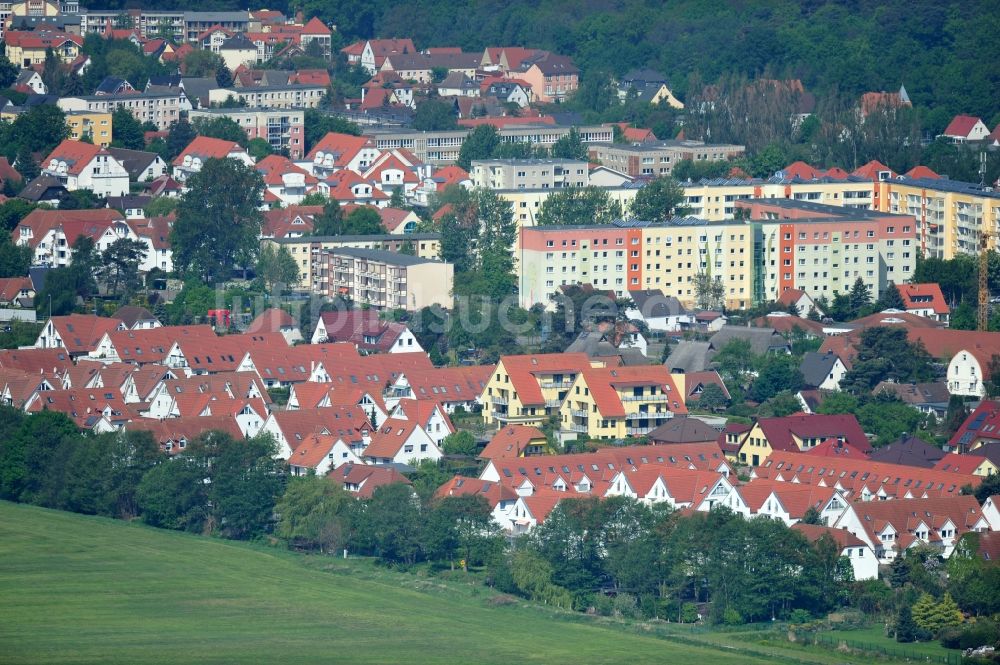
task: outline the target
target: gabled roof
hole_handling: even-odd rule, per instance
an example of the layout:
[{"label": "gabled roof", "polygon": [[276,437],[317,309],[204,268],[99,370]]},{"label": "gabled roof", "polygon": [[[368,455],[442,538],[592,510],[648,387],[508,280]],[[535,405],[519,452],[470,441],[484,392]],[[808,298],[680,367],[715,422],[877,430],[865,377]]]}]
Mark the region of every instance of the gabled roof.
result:
[{"label": "gabled roof", "polygon": [[799,368],[806,386],[819,387],[828,377],[839,360],[838,356],[831,352],[822,353],[814,352],[806,352],[803,357]]},{"label": "gabled roof", "polygon": [[854,415],[848,414],[826,415],[807,415],[802,414],[776,418],[762,418],[758,420],[759,427],[774,451],[800,452],[794,438],[811,439],[843,438],[845,443],[866,453],[870,451],[871,447],[860,425]]},{"label": "gabled roof", "polygon": [[907,177],[917,179],[921,178],[938,179],[942,177],[928,167],[921,165],[916,166],[905,174]]},{"label": "gabled roof", "polygon": [[315,162],[318,156],[321,160],[328,156],[333,156],[333,166],[345,168],[359,151],[366,147],[374,148],[374,142],[368,137],[329,132],[318,141],[306,156],[306,160]]},{"label": "gabled roof", "polygon": [[492,508],[502,501],[516,501],[518,495],[512,489],[499,483],[458,475],[445,483],[435,491],[434,498],[443,499],[450,497],[475,496],[482,496]]},{"label": "gabled roof", "polygon": [[419,427],[422,431],[421,425],[415,420],[406,420],[391,418],[384,421],[376,432],[372,433],[372,440],[364,452],[365,457],[374,459],[383,458],[394,458],[402,449],[405,444]]},{"label": "gabled roof", "polygon": [[929,383],[895,383],[887,381],[882,381],[872,390],[872,394],[887,393],[895,396],[902,401],[913,406],[945,405],[949,402],[950,394],[944,381]]},{"label": "gabled roof", "polygon": [[482,459],[488,459],[514,457],[519,457],[530,444],[543,445],[547,442],[546,435],[538,428],[519,425],[509,425],[500,429],[493,437],[478,457]]},{"label": "gabled roof", "polygon": [[314,185],[319,182],[317,178],[292,162],[289,158],[282,155],[273,154],[265,157],[255,164],[255,169],[262,174],[265,185],[281,187],[284,183],[283,176],[287,174],[296,174],[302,176],[306,186]]},{"label": "gabled roof", "polygon": [[859,459],[859,460],[868,459],[868,455],[854,447],[832,437],[825,440],[821,443],[806,451],[805,453],[815,457],[829,457]]},{"label": "gabled roof", "polygon": [[979,454],[979,448],[971,453],[963,454],[950,453],[943,456],[933,467],[936,470],[949,473],[966,474],[973,474],[988,458]]},{"label": "gabled roof", "polygon": [[66,139],[53,149],[43,161],[42,168],[51,171],[55,170],[52,161],[59,163],[65,162],[67,173],[79,175],[93,160],[98,154],[111,154],[99,146],[85,142]]},{"label": "gabled roof", "polygon": [[291,457],[287,461],[289,465],[309,469],[315,469],[331,452],[334,446],[342,438],[334,435],[316,433],[309,436],[296,447]]},{"label": "gabled roof", "polygon": [[264,219],[262,231],[262,237],[284,238],[292,234],[307,235],[312,233],[314,226],[314,217],[323,212],[323,206],[308,206],[292,205],[286,207],[267,210],[263,214]]},{"label": "gabled roof", "polygon": [[183,166],[185,157],[199,158],[204,161],[210,158],[224,158],[233,153],[243,152],[242,148],[235,142],[204,136],[198,136],[171,162],[175,166]]},{"label": "gabled roof", "polygon": [[907,310],[922,309],[932,309],[935,314],[945,315],[951,312],[938,283],[926,283],[924,284],[900,284],[896,285]]},{"label": "gabled roof", "polygon": [[253,334],[264,332],[280,332],[284,329],[290,329],[298,327],[296,323],[289,313],[282,309],[274,307],[267,309],[255,318],[247,328],[244,333]]},{"label": "gabled roof", "polygon": [[881,173],[888,173],[890,179],[897,177],[897,174],[887,166],[876,160],[872,160],[852,172],[851,175],[865,178],[874,182],[879,182]]},{"label": "gabled roof", "polygon": [[977,117],[966,115],[956,115],[945,129],[943,133],[944,136],[967,138],[977,124],[983,123],[981,119]]},{"label": "gabled roof", "polygon": [[323,23],[318,17],[314,16],[303,26],[302,33],[312,35],[316,34],[325,35],[332,35],[330,28]]},{"label": "gabled roof", "polygon": [[[716,370],[708,370],[699,372],[689,372],[683,375],[683,381],[685,396],[685,403],[699,401],[702,390],[709,385],[716,385],[721,389],[723,394],[726,399],[730,399],[731,396],[720,375]],[[678,381],[675,376],[675,383]]]},{"label": "gabled roof", "polygon": [[300,444],[315,434],[325,434],[338,437],[348,443],[361,441],[365,433],[370,433],[372,428],[367,415],[362,408],[341,406],[287,411],[274,411],[271,416],[283,434],[290,448],[295,451]]},{"label": "gabled roof", "polygon": [[919,499],[859,502],[854,504],[854,509],[870,543],[880,543],[880,532],[891,526],[897,534],[913,535],[912,531],[922,524],[932,528],[949,520],[955,525],[956,538],[969,531],[982,517],[982,511],[974,496],[958,495],[954,496]]},{"label": "gabled roof", "polygon": [[165,326],[149,329],[112,331],[108,333],[109,341],[116,351],[121,361],[140,364],[161,363],[165,360],[173,345],[194,338],[206,339],[212,342],[218,338],[210,325],[196,325],[194,326]]},{"label": "gabled roof", "polygon": [[158,319],[147,308],[129,305],[126,305],[119,308],[112,316],[112,318],[118,319],[125,323],[126,327],[131,328],[137,323],[141,321],[157,321]]},{"label": "gabled roof", "polygon": [[417,399],[433,399],[442,403],[475,401],[481,396],[489,379],[495,368],[494,364],[493,365],[468,366],[415,369],[405,369],[403,375]]},{"label": "gabled roof", "polygon": [[811,542],[815,542],[825,537],[831,538],[842,550],[851,547],[862,547],[867,545],[851,533],[844,529],[837,529],[832,527],[802,523],[798,522],[791,527],[791,529],[799,532]]},{"label": "gabled roof", "polygon": [[991,441],[995,440],[1000,441],[1000,402],[991,400],[983,400],[975,410],[968,416],[949,441],[949,446],[955,449],[968,449],[974,442],[982,440]]},{"label": "gabled roof", "polygon": [[580,372],[595,402],[599,412],[603,418],[616,417],[624,417],[627,413],[618,391],[626,391],[634,387],[645,389],[650,387],[658,391],[657,395],[666,395],[665,407],[676,414],[687,414],[687,409],[683,402],[683,396],[677,388],[669,371],[663,366],[641,366],[594,368],[587,365]]},{"label": "gabled roof", "polygon": [[944,451],[914,436],[907,436],[873,450],[869,457],[871,461],[927,468],[933,468],[938,460],[945,456]]},{"label": "gabled roof", "polygon": [[63,349],[30,349],[18,349],[0,350],[0,368],[9,369],[14,369],[33,374],[53,377],[61,375],[65,370],[72,366],[73,362],[67,351]]},{"label": "gabled roof", "polygon": [[699,419],[690,417],[683,417],[672,419],[649,432],[647,436],[653,444],[665,444],[692,443],[718,440],[719,433],[716,429],[707,425]]},{"label": "gabled roof", "polygon": [[96,349],[104,335],[120,329],[124,324],[119,319],[86,315],[73,314],[66,316],[54,316],[50,320],[68,352],[73,355],[87,353]]},{"label": "gabled roof", "polygon": [[130,419],[130,412],[117,388],[106,388],[88,389],[77,389],[44,391],[37,393],[38,397],[28,403],[28,412],[38,412],[44,410],[56,411],[66,414],[80,427],[86,429],[93,428],[105,414],[111,423],[123,423]]},{"label": "gabled roof", "polygon": [[578,374],[585,367],[589,367],[589,358],[584,353],[565,353],[559,354],[517,355],[501,357],[500,361],[509,376],[512,389],[517,392],[520,400],[525,405],[541,405],[545,402],[538,380],[534,377],[539,374],[551,374],[555,373]]},{"label": "gabled roof", "polygon": [[378,487],[396,483],[412,484],[409,480],[394,468],[374,465],[349,463],[330,471],[327,476],[331,481],[337,483],[362,498],[370,498]]}]

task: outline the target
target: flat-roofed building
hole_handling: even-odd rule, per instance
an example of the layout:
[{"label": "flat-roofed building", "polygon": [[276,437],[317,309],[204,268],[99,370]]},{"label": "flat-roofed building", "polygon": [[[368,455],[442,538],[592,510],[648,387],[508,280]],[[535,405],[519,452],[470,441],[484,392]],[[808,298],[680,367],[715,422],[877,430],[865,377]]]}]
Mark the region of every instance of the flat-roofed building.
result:
[{"label": "flat-roofed building", "polygon": [[313,291],[328,297],[342,296],[354,302],[380,309],[405,309],[414,311],[436,304],[451,309],[454,266],[441,261],[379,250],[339,248],[325,250],[318,253],[312,276]]},{"label": "flat-roofed building", "polygon": [[669,140],[653,143],[632,144],[610,143],[595,143],[588,146],[588,153],[591,159],[633,177],[657,177],[670,175],[678,162],[687,159],[695,162],[710,161],[722,161],[743,155],[745,151],[745,146],[726,144],[707,144],[701,141],[685,140]]},{"label": "flat-roofed building", "polygon": [[286,108],[276,109],[263,108],[255,109],[236,109],[202,109],[189,111],[189,119],[193,121],[198,118],[207,118],[226,117],[237,123],[244,131],[250,140],[257,138],[265,139],[275,151],[287,150],[290,159],[301,159],[304,154],[304,111]]},{"label": "flat-roofed building", "polygon": [[587,161],[563,159],[494,159],[472,161],[470,176],[474,186],[493,190],[552,189],[571,187],[584,187],[589,185],[589,166]]}]

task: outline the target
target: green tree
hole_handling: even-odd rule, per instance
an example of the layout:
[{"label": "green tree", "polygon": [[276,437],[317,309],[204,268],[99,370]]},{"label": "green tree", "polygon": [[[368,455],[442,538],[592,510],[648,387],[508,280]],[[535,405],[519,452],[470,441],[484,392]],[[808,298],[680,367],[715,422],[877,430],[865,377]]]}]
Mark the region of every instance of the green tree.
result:
[{"label": "green tree", "polygon": [[606,189],[589,186],[581,188],[566,188],[547,197],[542,205],[537,218],[537,225],[605,224],[623,218],[622,207],[619,201],[612,199]]},{"label": "green tree", "polygon": [[729,401],[721,387],[713,382],[704,387],[700,396],[695,404],[698,408],[710,411],[720,410],[728,406]]},{"label": "green tree", "polygon": [[850,304],[854,317],[860,316],[864,316],[868,307],[870,306],[872,297],[870,289],[859,276],[854,283],[849,294]]},{"label": "green tree", "polygon": [[761,404],[757,412],[758,417],[784,417],[795,413],[801,411],[801,406],[793,392],[783,391],[776,394]]},{"label": "green tree", "polygon": [[344,219],[343,232],[344,235],[377,235],[386,234],[387,232],[376,209],[369,206],[361,206],[356,208]]},{"label": "green tree", "polygon": [[798,363],[791,355],[767,355],[758,365],[757,376],[754,378],[750,392],[750,397],[757,402],[763,402],[783,391],[794,392],[802,388],[803,378],[798,368]]},{"label": "green tree", "polygon": [[266,288],[269,293],[274,293],[279,286],[291,287],[298,283],[300,278],[300,272],[299,267],[287,248],[283,246],[279,247],[267,242],[261,249],[259,254],[256,271],[257,276],[263,279]]},{"label": "green tree", "polygon": [[115,110],[112,115],[112,142],[113,146],[135,150],[143,150],[145,147],[144,130],[142,125],[131,112],[122,107]]},{"label": "green tree", "polygon": [[224,64],[221,57],[217,54],[207,49],[195,49],[187,54],[184,58],[181,68],[186,77],[215,77],[219,66]]},{"label": "green tree", "polygon": [[328,236],[343,235],[344,223],[344,217],[342,208],[338,202],[333,200],[327,200],[323,207],[323,211],[315,216],[313,222],[313,235],[318,236]]},{"label": "green tree", "polygon": [[134,291],[139,286],[139,267],[146,256],[146,244],[141,241],[122,237],[111,243],[101,255],[101,261],[96,276],[105,283],[109,291],[116,296]]},{"label": "green tree", "polygon": [[888,379],[900,382],[921,382],[930,380],[933,374],[930,357],[921,343],[909,343],[905,328],[875,326],[864,330],[859,341],[857,357],[851,369],[846,374],[841,383],[842,388],[856,394],[867,393],[880,381]]},{"label": "green tree", "polygon": [[498,130],[492,125],[480,125],[469,133],[462,144],[456,164],[466,171],[470,170],[472,161],[492,158],[501,146],[501,140]]},{"label": "green tree", "polygon": [[420,551],[420,526],[422,522],[422,511],[419,503],[409,486],[401,483],[394,483],[378,487],[371,498],[365,504],[360,521],[359,533],[374,555],[383,561],[391,563],[413,564],[417,561]]},{"label": "green tree", "polygon": [[442,448],[447,455],[456,455],[473,456],[478,452],[478,447],[475,438],[468,432],[463,430],[459,430],[445,437],[442,441]]},{"label": "green tree", "polygon": [[963,300],[958,307],[954,309],[950,316],[949,327],[958,330],[975,330],[977,326],[977,312],[968,300]]},{"label": "green tree", "polygon": [[755,358],[748,340],[734,338],[725,344],[714,357],[714,361],[718,364],[720,373],[735,385],[745,385],[749,380],[750,375],[754,368]]},{"label": "green tree", "polygon": [[175,267],[179,271],[189,271],[207,283],[227,276],[234,268],[252,265],[255,261],[262,220],[259,208],[264,187],[262,177],[254,168],[232,159],[213,159],[206,160],[201,170],[187,181],[188,190],[181,198],[177,207],[177,218],[170,235]]},{"label": "green tree", "polygon": [[275,529],[275,535],[288,542],[290,546],[301,549],[313,549],[323,552],[334,552],[349,543],[352,508],[356,502],[353,496],[328,479],[314,476],[291,478],[280,501],[276,505],[275,512],[279,516]]},{"label": "green tree", "polygon": [[247,146],[246,145],[248,153],[254,160],[258,161],[269,155],[274,154],[274,150],[268,141],[262,138],[255,138],[248,141]]},{"label": "green tree", "polygon": [[0,55],[0,88],[8,88],[14,83],[20,73],[20,69],[15,65],[4,55]]},{"label": "green tree", "polygon": [[199,118],[195,119],[193,126],[196,132],[200,135],[224,140],[234,142],[243,147],[247,146],[249,140],[247,135],[237,122],[227,117],[220,116],[209,118]]},{"label": "green tree", "polygon": [[685,199],[684,190],[676,180],[670,177],[660,177],[648,183],[637,192],[631,207],[631,213],[632,217],[639,220],[656,222],[669,220],[674,217],[687,215],[691,210],[684,205]]},{"label": "green tree", "polygon": [[894,282],[890,281],[886,289],[876,303],[875,307],[877,311],[884,311],[888,309],[892,309],[905,310],[905,304],[900,293],[898,288]]},{"label": "green tree", "polygon": [[187,120],[183,118],[179,120],[171,123],[165,143],[164,153],[160,156],[167,162],[171,162],[175,158],[197,137],[197,133],[194,128]]},{"label": "green tree", "polygon": [[0,277],[14,277],[23,276],[27,274],[33,258],[33,252],[31,248],[27,246],[16,246],[12,243],[9,235],[7,235],[0,240]]},{"label": "green tree", "polygon": [[586,147],[583,143],[579,133],[574,126],[565,136],[559,138],[551,147],[551,156],[554,158],[577,160],[588,160],[588,152]]},{"label": "green tree", "polygon": [[492,516],[491,508],[482,496],[446,497],[431,506],[425,528],[425,540],[430,558],[453,561],[456,557],[460,559],[463,570],[468,571],[469,565],[483,564],[502,549],[502,536]]},{"label": "green tree", "polygon": [[214,74],[218,88],[231,88],[233,85],[233,75],[223,60],[217,64]]},{"label": "green tree", "polygon": [[136,496],[143,520],[152,526],[194,532],[202,532],[209,516],[207,485],[203,482],[208,474],[198,461],[186,456],[179,457],[165,461],[155,466],[144,475],[138,486]]},{"label": "green tree", "polygon": [[357,136],[361,134],[360,127],[356,124],[338,117],[327,115],[317,109],[305,109],[304,114],[304,134],[306,151],[311,151],[317,142],[328,133],[337,133]]},{"label": "green tree", "polygon": [[440,98],[430,98],[418,104],[413,120],[413,128],[420,131],[437,131],[453,129],[457,127],[457,118],[453,103]]},{"label": "green tree", "polygon": [[915,641],[917,637],[918,628],[914,620],[911,608],[908,604],[904,603],[900,607],[897,616],[895,626],[895,638],[897,642],[904,643],[910,643]]},{"label": "green tree", "polygon": [[275,504],[285,489],[284,461],[274,459],[277,448],[273,437],[265,434],[241,442],[220,434],[210,442],[204,437],[197,439],[186,453],[196,458],[203,457],[210,459],[211,482],[208,493],[216,526],[225,537],[236,539],[249,539],[263,535],[271,529]]},{"label": "green tree", "polygon": [[155,217],[167,216],[176,209],[178,202],[177,198],[165,196],[161,196],[153,199],[146,205],[145,210],[146,215],[150,218]]}]

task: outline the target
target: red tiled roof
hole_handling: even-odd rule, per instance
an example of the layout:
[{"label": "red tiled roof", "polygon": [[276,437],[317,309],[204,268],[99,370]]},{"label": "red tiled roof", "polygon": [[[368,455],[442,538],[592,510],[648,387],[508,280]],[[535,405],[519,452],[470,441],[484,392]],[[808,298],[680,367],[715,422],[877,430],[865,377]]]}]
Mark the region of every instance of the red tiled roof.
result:
[{"label": "red tiled roof", "polygon": [[323,206],[305,206],[294,205],[270,210],[263,212],[264,219],[262,235],[266,237],[283,238],[292,233],[298,233],[304,235],[312,234],[314,217],[323,212]]},{"label": "red tiled roof", "polygon": [[22,291],[33,291],[34,289],[29,277],[12,277],[8,278],[0,278],[0,301],[9,303],[15,301],[20,295]]},{"label": "red tiled roof", "polygon": [[317,153],[321,152],[334,155],[334,166],[345,167],[361,149],[367,146],[374,147],[372,140],[368,137],[329,132],[316,143],[305,158],[310,161],[315,160]]},{"label": "red tiled roof", "polygon": [[971,454],[963,454],[949,453],[936,463],[933,468],[938,471],[968,475],[974,473],[977,468],[987,460],[987,457],[976,455],[974,450]]},{"label": "red tiled roof", "polygon": [[511,489],[499,483],[457,475],[435,490],[434,498],[443,499],[450,497],[482,496],[492,508],[502,501],[513,501],[517,500],[517,494]]},{"label": "red tiled roof", "polygon": [[407,369],[403,373],[416,399],[433,399],[442,403],[474,401],[480,397],[495,368],[494,364],[481,366],[469,366],[416,369]]},{"label": "red tiled roof", "polygon": [[982,122],[981,118],[965,115],[956,115],[943,132],[944,136],[967,138],[973,129],[977,124]]},{"label": "red tiled roof", "polygon": [[195,157],[204,160],[211,158],[224,158],[235,152],[240,152],[243,150],[237,143],[211,137],[203,136],[198,136],[176,157],[172,163],[175,166],[182,166],[186,156]]},{"label": "red tiled roof", "polygon": [[383,422],[377,432],[373,432],[371,442],[364,452],[364,456],[371,459],[384,458],[394,458],[402,448],[405,443],[420,425],[416,420],[404,420],[392,418]]},{"label": "red tiled roof", "polygon": [[111,333],[124,325],[122,321],[117,319],[87,315],[72,314],[67,316],[57,316],[50,319],[65,347],[72,354],[82,354],[95,350],[105,334]]},{"label": "red tiled roof", "polygon": [[579,374],[583,368],[590,366],[589,358],[585,353],[564,353],[560,354],[547,354],[503,356],[500,361],[510,378],[510,384],[523,405],[544,405],[544,398],[534,374],[547,374],[560,373]]},{"label": "red tiled roof", "polygon": [[950,309],[946,302],[940,287],[937,283],[928,283],[924,284],[898,284],[897,288],[905,304],[906,310],[931,308],[935,314],[950,314]]},{"label": "red tiled roof", "polygon": [[280,332],[284,328],[293,328],[298,326],[289,313],[284,310],[273,307],[266,310],[256,317],[246,329],[244,333],[251,334],[263,332]]},{"label": "red tiled roof", "polygon": [[806,451],[806,454],[816,457],[832,457],[856,459],[867,459],[868,457],[865,453],[850,445],[839,441],[835,438],[831,437],[814,447]]},{"label": "red tiled roof", "polygon": [[975,410],[968,416],[949,441],[949,446],[954,449],[962,447],[968,449],[977,441],[1000,441],[1000,402],[991,400],[983,400]]},{"label": "red tiled roof", "polygon": [[[854,509],[870,543],[880,543],[879,533],[890,524],[896,532],[898,541],[900,533],[912,537],[914,530],[922,523],[928,526],[929,530],[940,528],[948,519],[954,523],[956,539],[970,530],[982,516],[982,511],[974,496],[954,496],[919,499],[862,502],[854,504]],[[905,539],[902,546],[906,546]]]},{"label": "red tiled roof", "polygon": [[274,186],[280,186],[284,185],[283,175],[292,173],[303,176],[306,185],[314,185],[319,182],[317,178],[292,162],[289,158],[282,155],[273,154],[265,157],[255,164],[255,169],[262,174],[265,185]]},{"label": "red tiled roof", "polygon": [[78,35],[69,34],[64,32],[43,29],[34,31],[19,31],[9,30],[4,32],[4,42],[9,46],[19,47],[29,49],[57,49],[68,41],[79,46],[83,46],[83,38]]},{"label": "red tiled roof", "polygon": [[341,437],[325,434],[312,434],[297,446],[288,461],[288,465],[313,469],[329,455],[334,445],[339,441]]},{"label": "red tiled roof", "polygon": [[843,437],[845,443],[866,454],[871,451],[871,447],[857,419],[852,414],[822,415],[811,415],[802,414],[776,418],[760,418],[758,424],[773,451],[782,451],[799,452],[800,450],[793,437],[801,439],[822,439]]},{"label": "red tiled roof", "polygon": [[304,26],[301,33],[312,35],[316,34],[327,35],[332,35],[330,28],[325,25],[319,18],[314,16]]},{"label": "red tiled roof", "polygon": [[830,537],[842,550],[851,547],[860,547],[865,546],[865,543],[849,532],[843,529],[838,529],[831,527],[809,524],[799,522],[790,527],[794,530],[799,532],[809,540],[813,542],[817,541],[826,536]]},{"label": "red tiled roof", "polygon": [[[349,463],[329,472],[327,476],[330,480],[339,484],[350,491],[357,494],[359,498],[370,498],[378,487],[396,483],[412,484],[409,480],[395,469],[365,464],[355,464]],[[356,486],[360,489],[351,489],[347,486]]]},{"label": "red tiled roof", "polygon": [[653,387],[661,394],[666,394],[668,401],[663,404],[676,414],[687,414],[687,409],[684,403],[684,396],[676,387],[672,375],[664,365],[597,368],[584,364],[580,373],[585,381],[603,418],[623,417],[627,414],[616,389],[623,390],[630,387]]},{"label": "red tiled roof", "polygon": [[491,459],[498,458],[519,457],[528,445],[533,443],[544,445],[547,441],[546,435],[537,428],[518,425],[510,425],[500,429],[494,436],[479,455],[480,459]]},{"label": "red tiled roof", "polygon": [[361,441],[364,433],[372,430],[366,413],[358,407],[325,407],[327,408],[303,409],[287,411],[276,411],[271,414],[291,449],[295,451],[301,443],[313,434],[328,434],[342,439],[348,443]]},{"label": "red tiled roof", "polygon": [[941,177],[928,167],[922,165],[918,165],[905,174],[907,177],[916,178],[921,178],[938,179]]},{"label": "red tiled roof", "polygon": [[893,179],[898,175],[887,166],[876,160],[872,160],[852,172],[851,175],[865,178],[874,182],[879,182],[879,172],[888,172]]}]

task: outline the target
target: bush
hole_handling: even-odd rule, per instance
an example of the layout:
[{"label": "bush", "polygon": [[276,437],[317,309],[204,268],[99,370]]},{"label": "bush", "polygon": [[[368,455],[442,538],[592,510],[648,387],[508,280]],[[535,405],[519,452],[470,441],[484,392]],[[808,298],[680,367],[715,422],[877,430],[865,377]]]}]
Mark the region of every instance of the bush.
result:
[{"label": "bush", "polygon": [[613,604],[615,615],[633,619],[637,613],[637,600],[632,594],[622,593],[615,596]]},{"label": "bush", "polygon": [[1000,625],[992,621],[986,620],[980,620],[965,627],[949,627],[942,630],[939,637],[942,646],[949,649],[973,649],[982,646],[993,646],[1000,640]]},{"label": "bush", "polygon": [[681,621],[685,623],[694,623],[698,621],[698,612],[697,607],[694,603],[688,602],[682,605],[681,610]]},{"label": "bush", "polygon": [[723,614],[722,621],[723,625],[732,626],[742,625],[744,622],[742,617],[738,611],[733,608],[727,608]]},{"label": "bush", "polygon": [[591,606],[596,614],[603,616],[610,616],[614,611],[614,604],[611,598],[602,593],[596,593],[592,595]]},{"label": "bush", "polygon": [[789,622],[795,624],[804,624],[812,620],[811,614],[807,610],[799,608],[792,611],[789,617]]}]

